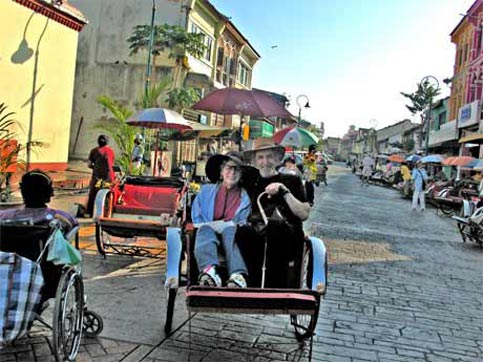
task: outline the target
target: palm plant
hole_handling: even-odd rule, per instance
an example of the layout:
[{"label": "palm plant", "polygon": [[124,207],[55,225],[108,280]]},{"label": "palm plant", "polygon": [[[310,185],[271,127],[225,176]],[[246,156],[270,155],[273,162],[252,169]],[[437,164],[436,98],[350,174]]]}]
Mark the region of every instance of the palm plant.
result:
[{"label": "palm plant", "polygon": [[18,135],[13,129],[20,126],[18,122],[12,118],[15,113],[7,110],[7,105],[1,102],[0,107],[0,201],[5,202],[11,200],[11,194],[10,179],[13,173],[19,170],[26,170],[26,162],[18,156],[29,147],[33,150],[39,147],[45,146],[44,142],[36,141],[32,141],[26,144],[22,144],[18,143]]},{"label": "palm plant", "polygon": [[[142,174],[144,170],[143,167],[136,169],[132,167],[131,157],[134,146],[134,139],[136,135],[140,130],[138,128],[131,126],[126,123],[127,119],[135,112],[119,102],[107,96],[103,95],[97,98],[97,102],[102,106],[109,110],[112,116],[111,118],[105,118],[95,124],[95,128],[103,130],[111,136],[120,150],[121,154],[116,157],[117,163],[129,174]],[[166,93],[166,90],[171,83],[169,79],[165,79],[149,88],[147,93],[143,93],[139,98],[138,103],[142,108],[146,108],[157,107],[163,104],[163,97]]]}]

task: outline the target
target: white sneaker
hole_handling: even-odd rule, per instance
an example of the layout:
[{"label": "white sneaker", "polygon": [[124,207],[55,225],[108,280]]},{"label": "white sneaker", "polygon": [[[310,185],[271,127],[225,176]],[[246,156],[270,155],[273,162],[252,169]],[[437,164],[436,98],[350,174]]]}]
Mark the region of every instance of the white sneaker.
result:
[{"label": "white sneaker", "polygon": [[247,288],[247,284],[245,279],[242,274],[238,273],[232,273],[230,277],[227,282],[227,287],[234,288]]},{"label": "white sneaker", "polygon": [[223,284],[222,283],[220,276],[218,275],[214,266],[211,265],[206,268],[203,271],[199,276],[198,281],[199,285],[202,286],[219,287]]}]

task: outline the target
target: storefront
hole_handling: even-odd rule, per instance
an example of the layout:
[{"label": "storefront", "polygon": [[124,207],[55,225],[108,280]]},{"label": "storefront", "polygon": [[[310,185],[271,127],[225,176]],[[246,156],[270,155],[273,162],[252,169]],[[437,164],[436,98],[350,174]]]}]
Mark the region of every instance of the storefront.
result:
[{"label": "storefront", "polygon": [[460,131],[460,144],[462,145],[460,151],[460,155],[464,155],[471,156],[478,158],[482,157],[481,147],[479,144],[468,142],[461,142],[461,139],[468,139],[470,136],[478,134],[481,130],[481,108],[478,100],[474,101],[465,105],[459,109],[458,118],[458,128]]}]

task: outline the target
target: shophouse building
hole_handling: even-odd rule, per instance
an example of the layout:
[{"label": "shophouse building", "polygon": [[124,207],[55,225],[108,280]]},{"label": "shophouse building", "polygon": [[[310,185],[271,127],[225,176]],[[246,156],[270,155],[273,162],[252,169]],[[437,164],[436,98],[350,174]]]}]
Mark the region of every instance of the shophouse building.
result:
[{"label": "shophouse building", "polygon": [[[378,130],[377,131],[377,150],[379,154],[387,154],[405,152],[405,146],[404,142],[407,142],[408,131],[412,131],[418,128],[420,129],[420,125],[413,123],[408,119],[406,119]],[[421,150],[424,144],[420,132],[414,132],[414,150]]]},{"label": "shophouse building", "polygon": [[481,148],[475,141],[481,142],[482,136],[482,107],[483,99],[482,95],[483,79],[483,47],[482,43],[483,11],[483,0],[476,0],[458,24],[451,34],[451,40],[456,46],[456,53],[449,108],[450,120],[456,119],[458,128],[461,147],[460,154],[465,155],[472,155],[476,157],[482,156]]},{"label": "shophouse building", "polygon": [[0,104],[8,105],[7,111],[14,112],[12,118],[18,121],[19,128],[12,130],[18,134],[18,143],[25,145],[29,142],[41,142],[43,146],[19,156],[28,162],[30,168],[40,168],[46,171],[67,169],[68,150],[74,87],[74,81],[78,36],[87,21],[83,14],[67,1],[60,2],[33,0],[1,0],[0,5],[0,13],[2,17],[0,28],[0,78],[3,85],[0,89]]},{"label": "shophouse building", "polygon": [[432,108],[431,123],[428,144],[430,153],[439,154],[450,156],[458,154],[459,150],[457,120],[449,120],[449,97],[446,97],[435,102]]},{"label": "shophouse building", "polygon": [[[98,130],[93,127],[98,122],[110,116],[105,109],[97,104],[96,98],[101,95],[106,95],[120,102],[130,109],[137,109],[139,99],[144,89],[146,77],[147,51],[140,51],[134,55],[130,55],[128,39],[136,25],[146,25],[150,23],[152,6],[152,1],[142,0],[71,0],[91,21],[79,43],[70,148],[71,157],[83,159],[94,145]],[[175,85],[196,88],[202,97],[217,88],[229,87],[251,88],[254,67],[260,56],[249,42],[230,20],[230,18],[222,14],[207,0],[155,0],[156,7],[154,25],[168,24],[180,26],[189,32],[203,33],[206,49],[202,57],[196,58],[186,53],[182,63],[188,72],[182,84]],[[236,116],[225,116],[190,110],[185,110],[183,114],[186,119],[209,126],[238,128],[241,120]],[[171,77],[175,64],[175,59],[169,58],[167,51],[153,59],[153,71],[149,84],[154,84],[167,77]],[[177,154],[181,158],[192,158],[194,147],[188,147],[187,155]]]}]

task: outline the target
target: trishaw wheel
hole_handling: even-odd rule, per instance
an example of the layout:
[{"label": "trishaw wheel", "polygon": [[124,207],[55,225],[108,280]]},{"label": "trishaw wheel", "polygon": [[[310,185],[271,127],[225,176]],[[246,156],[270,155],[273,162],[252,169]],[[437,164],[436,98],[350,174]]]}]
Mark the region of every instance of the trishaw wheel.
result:
[{"label": "trishaw wheel", "polygon": [[[296,336],[299,341],[301,341],[313,335],[316,325],[318,317],[318,306],[313,315],[291,315],[291,323],[294,327]],[[301,270],[300,289],[311,289],[312,272],[313,255],[310,244],[307,241],[304,245],[304,248],[302,256]]]},{"label": "trishaw wheel", "polygon": [[100,254],[105,258],[106,256],[104,238],[104,233],[102,229],[102,227],[99,222],[96,222],[95,227],[95,234],[97,249]]},{"label": "trishaw wheel", "polygon": [[171,331],[173,317],[174,311],[174,307],[177,291],[177,289],[171,288],[167,290],[167,302],[166,317],[165,326],[164,330],[166,334],[169,334]]},{"label": "trishaw wheel", "polygon": [[53,320],[53,348],[55,357],[57,361],[74,361],[78,352],[81,340],[83,324],[84,301],[83,294],[83,284],[81,276],[74,268],[66,268],[63,272],[57,288],[55,302]]},{"label": "trishaw wheel", "polygon": [[92,338],[96,337],[97,336],[102,332],[103,328],[103,320],[97,313],[87,310],[84,311],[83,323],[83,327],[84,333],[87,337]]},{"label": "trishaw wheel", "polygon": [[450,215],[454,213],[454,208],[450,205],[444,204],[446,203],[441,203],[440,206],[441,211],[446,215]]}]

